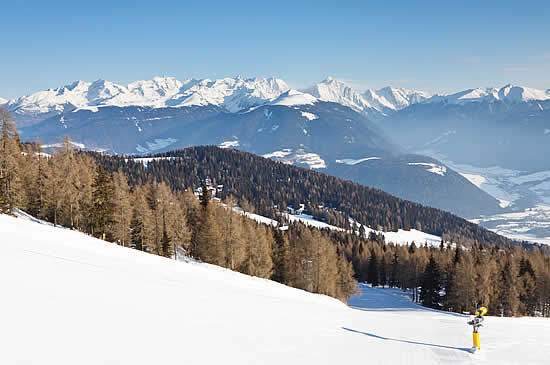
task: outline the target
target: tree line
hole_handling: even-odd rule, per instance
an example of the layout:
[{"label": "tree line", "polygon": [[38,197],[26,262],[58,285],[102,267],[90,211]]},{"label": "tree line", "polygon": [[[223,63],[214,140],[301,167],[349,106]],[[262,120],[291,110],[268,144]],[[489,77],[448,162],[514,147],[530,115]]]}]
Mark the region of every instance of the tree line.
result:
[{"label": "tree line", "polygon": [[478,307],[487,306],[490,315],[515,316],[525,315],[550,317],[550,257],[538,249],[526,250],[519,247],[513,248],[501,248],[497,246],[485,247],[481,245],[474,245],[466,248],[461,245],[442,244],[438,247],[431,247],[413,244],[405,246],[398,246],[380,241],[363,241],[335,233],[332,238],[339,242],[347,256],[351,259],[358,280],[377,286],[399,288],[410,291],[414,301],[431,308],[463,313],[474,313]]},{"label": "tree line", "polygon": [[89,155],[75,150],[69,138],[65,137],[57,150],[50,154],[43,153],[40,142],[21,144],[11,116],[5,109],[0,109],[0,213],[13,214],[16,208],[53,224],[77,230],[123,246],[175,259],[192,258],[250,275],[275,280],[284,284],[317,293],[329,295],[344,301],[356,291],[356,282],[351,264],[328,235],[301,225],[292,225],[285,232],[276,227],[258,223],[240,214],[234,198],[228,195],[223,202],[211,200],[205,185],[199,199],[193,193],[195,185],[191,185],[186,189],[172,189],[163,181],[128,184],[128,177],[121,169],[114,172],[104,168],[103,164]]}]

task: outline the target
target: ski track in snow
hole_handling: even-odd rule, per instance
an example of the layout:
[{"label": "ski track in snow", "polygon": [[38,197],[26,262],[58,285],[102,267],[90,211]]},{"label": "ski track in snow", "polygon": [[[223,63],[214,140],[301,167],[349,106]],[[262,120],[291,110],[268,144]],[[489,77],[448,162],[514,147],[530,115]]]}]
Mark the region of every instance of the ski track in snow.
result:
[{"label": "ski track in snow", "polygon": [[471,333],[466,316],[427,309],[411,303],[401,291],[394,289],[375,289],[360,284],[362,294],[349,300],[351,308],[332,298],[313,294],[262,279],[247,276],[211,265],[194,262],[179,262],[133,250],[95,239],[81,233],[37,223],[29,218],[17,218],[0,215],[0,230],[2,234],[0,262],[0,284],[4,300],[0,301],[1,344],[0,363],[24,365],[31,364],[181,364],[183,359],[190,364],[334,364],[366,362],[380,364],[545,364],[550,350],[550,320],[538,318],[487,318],[480,334],[482,350],[474,354],[470,353]]}]

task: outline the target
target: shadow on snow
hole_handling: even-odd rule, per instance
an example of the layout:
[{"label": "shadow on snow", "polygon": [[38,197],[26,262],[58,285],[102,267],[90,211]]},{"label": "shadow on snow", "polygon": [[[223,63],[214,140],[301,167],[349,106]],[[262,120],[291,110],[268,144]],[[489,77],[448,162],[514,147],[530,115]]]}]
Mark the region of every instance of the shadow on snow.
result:
[{"label": "shadow on snow", "polygon": [[457,350],[466,352],[471,353],[471,348],[465,348],[448,346],[435,344],[426,343],[407,340],[397,339],[385,337],[369,333],[343,327],[341,328],[347,331],[365,335],[371,337],[383,340],[399,342],[426,346],[439,348],[443,348],[453,350]]}]

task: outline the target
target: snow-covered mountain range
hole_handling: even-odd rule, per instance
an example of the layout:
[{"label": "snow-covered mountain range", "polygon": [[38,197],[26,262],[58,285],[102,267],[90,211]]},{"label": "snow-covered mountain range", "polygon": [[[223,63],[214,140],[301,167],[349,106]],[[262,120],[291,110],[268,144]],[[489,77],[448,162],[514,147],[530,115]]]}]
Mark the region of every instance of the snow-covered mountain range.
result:
[{"label": "snow-covered mountain range", "polygon": [[499,101],[511,103],[515,102],[517,103],[522,102],[550,100],[550,89],[542,90],[508,84],[500,88],[480,88],[470,89],[446,95],[436,95],[428,100],[430,102],[442,102],[456,104],[462,104],[475,101],[480,102],[494,102]]},{"label": "snow-covered mountain range", "polygon": [[199,80],[191,79],[180,81],[172,77],[156,77],[151,80],[133,82],[125,86],[102,80],[91,82],[77,81],[69,85],[37,92],[32,94],[8,101],[7,108],[19,115],[28,116],[34,116],[36,121],[49,116],[69,111],[86,109],[96,112],[99,107],[114,106],[120,107],[135,106],[158,108],[215,105],[224,107],[231,112],[235,112],[274,100],[289,89],[284,81],[274,78],[257,78],[245,79],[241,77],[213,80],[205,79]]},{"label": "snow-covered mountain range", "polygon": [[369,89],[361,93],[337,79],[330,77],[311,87],[300,91],[292,90],[283,80],[276,78],[244,78],[238,77],[213,80],[208,79],[180,81],[172,77],[158,77],[145,81],[136,81],[124,86],[103,80],[93,82],[77,81],[65,86],[37,92],[11,100],[0,99],[0,104],[5,104],[9,110],[17,114],[21,126],[29,125],[54,115],[77,110],[90,110],[95,112],[101,107],[111,106],[122,107],[132,106],[158,108],[198,106],[219,106],[232,113],[243,111],[253,107],[269,104],[284,105],[300,105],[323,101],[338,103],[370,117],[385,116],[419,103],[439,103],[462,104],[470,102],[522,102],[550,100],[550,90],[539,90],[525,87],[508,85],[501,88],[482,88],[470,89],[456,93],[432,95],[425,91],[388,87],[376,90]]}]

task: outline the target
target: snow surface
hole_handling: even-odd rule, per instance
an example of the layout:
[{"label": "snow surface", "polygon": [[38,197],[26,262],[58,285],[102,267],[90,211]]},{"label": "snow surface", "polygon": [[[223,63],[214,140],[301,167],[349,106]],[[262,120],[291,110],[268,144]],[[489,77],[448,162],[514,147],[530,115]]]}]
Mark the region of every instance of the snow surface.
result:
[{"label": "snow surface", "polygon": [[398,232],[377,232],[383,234],[386,242],[392,242],[397,245],[405,245],[410,244],[414,241],[417,246],[426,244],[431,247],[439,247],[442,241],[441,237],[429,234],[415,229],[411,229],[410,231],[399,229]]},{"label": "snow surface", "polygon": [[24,365],[31,364],[107,364],[216,364],[333,364],[369,362],[379,364],[545,364],[550,350],[550,320],[538,318],[506,318],[488,317],[480,332],[481,351],[470,353],[471,335],[466,316],[427,309],[411,303],[403,292],[393,289],[375,289],[361,284],[361,295],[348,300],[351,308],[332,298],[295,289],[266,280],[247,276],[211,265],[193,262],[178,262],[104,242],[74,231],[47,226],[23,219],[0,215],[0,230],[2,234],[0,262],[0,283],[4,300],[0,301],[1,344],[0,363]]},{"label": "snow surface", "polygon": [[346,159],[336,160],[335,162],[337,163],[351,165],[355,165],[365,161],[372,160],[377,160],[381,158],[377,157],[366,157],[368,158],[356,159]]},{"label": "snow surface", "polygon": [[1,97],[0,98],[0,105],[6,104],[8,101],[8,100]]},{"label": "snow surface", "polygon": [[439,175],[444,176],[447,170],[445,166],[439,165],[432,163],[425,163],[418,162],[414,163],[408,163],[408,165],[415,166],[425,166],[430,167],[424,171],[426,171]]}]

